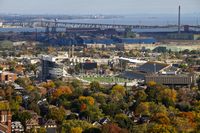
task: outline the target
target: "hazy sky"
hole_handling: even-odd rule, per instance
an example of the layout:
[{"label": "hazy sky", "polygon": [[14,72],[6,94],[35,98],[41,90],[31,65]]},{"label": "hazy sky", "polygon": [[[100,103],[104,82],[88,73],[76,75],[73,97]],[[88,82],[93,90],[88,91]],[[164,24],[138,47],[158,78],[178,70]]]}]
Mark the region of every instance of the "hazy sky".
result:
[{"label": "hazy sky", "polygon": [[191,13],[200,14],[200,0],[0,0],[0,13],[10,13],[31,14],[129,14],[146,13],[151,14],[155,13],[160,14],[164,13],[171,14],[177,14],[177,10],[179,3],[181,4],[182,8],[182,13]]}]

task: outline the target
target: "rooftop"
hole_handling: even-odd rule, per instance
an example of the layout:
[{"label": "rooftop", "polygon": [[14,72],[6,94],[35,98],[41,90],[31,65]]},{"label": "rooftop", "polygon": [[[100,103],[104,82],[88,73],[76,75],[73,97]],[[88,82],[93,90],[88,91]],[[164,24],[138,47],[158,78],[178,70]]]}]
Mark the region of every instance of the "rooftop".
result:
[{"label": "rooftop", "polygon": [[138,68],[138,70],[143,72],[150,73],[158,72],[163,69],[169,66],[169,64],[162,63],[156,62],[148,62],[144,64]]}]

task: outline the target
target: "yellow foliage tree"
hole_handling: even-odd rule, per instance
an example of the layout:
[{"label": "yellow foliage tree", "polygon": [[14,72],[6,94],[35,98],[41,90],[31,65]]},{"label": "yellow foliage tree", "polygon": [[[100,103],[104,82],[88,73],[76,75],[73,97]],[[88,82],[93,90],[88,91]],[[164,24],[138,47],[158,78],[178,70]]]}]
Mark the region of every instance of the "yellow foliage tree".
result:
[{"label": "yellow foliage tree", "polygon": [[32,91],[36,89],[33,85],[28,85],[26,89],[29,91]]},{"label": "yellow foliage tree", "polygon": [[147,102],[141,102],[137,107],[135,112],[136,114],[137,115],[141,115],[139,114],[144,115],[150,115],[149,108],[149,103]]},{"label": "yellow foliage tree", "polygon": [[118,85],[116,85],[112,87],[112,93],[120,93],[121,95],[125,95],[125,90],[124,86]]},{"label": "yellow foliage tree", "polygon": [[175,90],[167,88],[160,90],[159,97],[163,98],[164,99],[171,99],[174,103],[176,101],[177,93]]},{"label": "yellow foliage tree", "polygon": [[112,100],[114,101],[118,101],[122,99],[123,99],[123,97],[125,94],[125,87],[120,85],[116,85],[112,87],[111,96],[112,96]]},{"label": "yellow foliage tree", "polygon": [[74,127],[76,128],[71,128],[71,132],[69,133],[82,133],[82,131],[83,131],[81,127]]},{"label": "yellow foliage tree", "polygon": [[40,85],[43,87],[49,89],[51,89],[55,87],[55,83],[52,81],[47,81],[49,82],[44,82]]},{"label": "yellow foliage tree", "polygon": [[16,96],[15,98],[18,103],[22,103],[22,96]]},{"label": "yellow foliage tree", "polygon": [[146,84],[151,87],[152,87],[156,85],[156,82],[152,81],[150,81]]},{"label": "yellow foliage tree", "polygon": [[7,110],[11,107],[9,107],[9,102],[7,101],[0,101],[0,110]]},{"label": "yellow foliage tree", "polygon": [[147,132],[150,133],[176,133],[177,132],[174,127],[170,126],[171,125],[166,125],[153,123],[149,125],[148,126]]}]

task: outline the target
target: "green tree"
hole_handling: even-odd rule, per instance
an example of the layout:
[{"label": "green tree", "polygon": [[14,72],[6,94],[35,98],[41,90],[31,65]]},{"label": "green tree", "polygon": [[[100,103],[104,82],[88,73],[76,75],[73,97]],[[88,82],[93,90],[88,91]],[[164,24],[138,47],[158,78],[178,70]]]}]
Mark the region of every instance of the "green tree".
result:
[{"label": "green tree", "polygon": [[40,109],[37,103],[33,102],[31,102],[29,106],[29,109],[34,111],[35,112],[39,115],[40,115]]},{"label": "green tree", "polygon": [[25,88],[29,87],[27,86],[30,85],[32,83],[31,80],[27,77],[23,78],[19,77],[15,82],[19,85]]},{"label": "green tree", "polygon": [[128,129],[131,133],[131,129],[134,124],[133,122],[127,115],[120,113],[121,114],[116,114],[114,119],[118,125],[122,128]]},{"label": "green tree", "polygon": [[140,102],[144,102],[146,100],[147,96],[147,95],[143,90],[139,90],[136,94],[135,97],[136,101]]},{"label": "green tree", "polygon": [[82,88],[83,84],[80,80],[75,79],[75,80],[72,81],[71,84],[73,88],[77,89],[78,88]]},{"label": "green tree", "polygon": [[32,118],[31,114],[27,111],[19,112],[18,111],[16,112],[12,115],[12,120],[15,121],[20,121],[25,128],[26,126],[26,121]]},{"label": "green tree", "polygon": [[83,131],[83,133],[101,133],[101,130],[98,128],[93,128],[95,127],[91,128],[90,128]]},{"label": "green tree", "polygon": [[122,108],[117,104],[119,103],[115,103],[111,102],[112,103],[108,103],[101,106],[102,109],[104,114],[108,115],[112,117],[114,117],[117,113],[121,113],[120,109]]},{"label": "green tree", "polygon": [[12,111],[18,111],[20,106],[20,105],[17,101],[13,100],[11,100],[10,103],[10,107]]},{"label": "green tree", "polygon": [[62,122],[65,118],[65,112],[64,108],[60,107],[61,108],[53,107],[49,109],[49,111],[48,115],[47,115],[49,119],[57,120],[55,121],[59,124],[63,123]]},{"label": "green tree", "polygon": [[38,129],[38,133],[47,133],[47,132],[46,128],[42,127]]},{"label": "green tree", "polygon": [[135,111],[136,115],[150,115],[150,110],[149,112],[150,104],[149,102],[142,102],[137,106]]},{"label": "green tree", "polygon": [[80,127],[81,128],[84,130],[94,127],[94,126],[86,121],[78,120],[65,120],[64,122],[63,120],[62,128],[62,132],[65,133],[71,131],[72,128]]},{"label": "green tree", "polygon": [[86,109],[82,111],[81,110],[80,117],[86,118],[89,122],[90,120],[90,122],[97,121],[101,118],[103,117],[102,111],[97,107],[99,106],[89,106],[91,105],[87,106],[87,109]]},{"label": "green tree", "polygon": [[173,126],[160,124],[152,123],[150,124],[149,124],[147,128],[147,132],[152,133],[162,133],[160,132],[165,133],[177,133],[177,132]]},{"label": "green tree", "polygon": [[101,88],[100,83],[98,81],[94,81],[90,83],[90,89],[95,92],[98,92]]}]

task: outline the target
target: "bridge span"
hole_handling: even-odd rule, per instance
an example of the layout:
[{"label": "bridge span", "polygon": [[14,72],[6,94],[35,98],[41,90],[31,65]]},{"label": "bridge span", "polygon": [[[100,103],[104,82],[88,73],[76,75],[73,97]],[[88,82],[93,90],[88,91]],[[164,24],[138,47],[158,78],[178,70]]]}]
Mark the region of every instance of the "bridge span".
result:
[{"label": "bridge span", "polygon": [[[11,22],[4,22],[3,25],[11,26],[26,27],[34,28],[41,27],[48,29],[51,29],[56,31],[56,28],[92,28],[109,29],[128,29],[128,28],[133,30],[136,29],[162,29],[173,28],[177,28],[178,30],[178,25],[165,25],[161,26],[157,25],[132,25],[114,24],[109,24],[91,23],[80,23],[70,22],[52,21],[17,21],[13,21]],[[200,25],[195,26],[193,25],[181,25],[180,28],[183,29],[185,30],[183,31],[188,31],[191,29],[196,29],[200,30]]]}]

